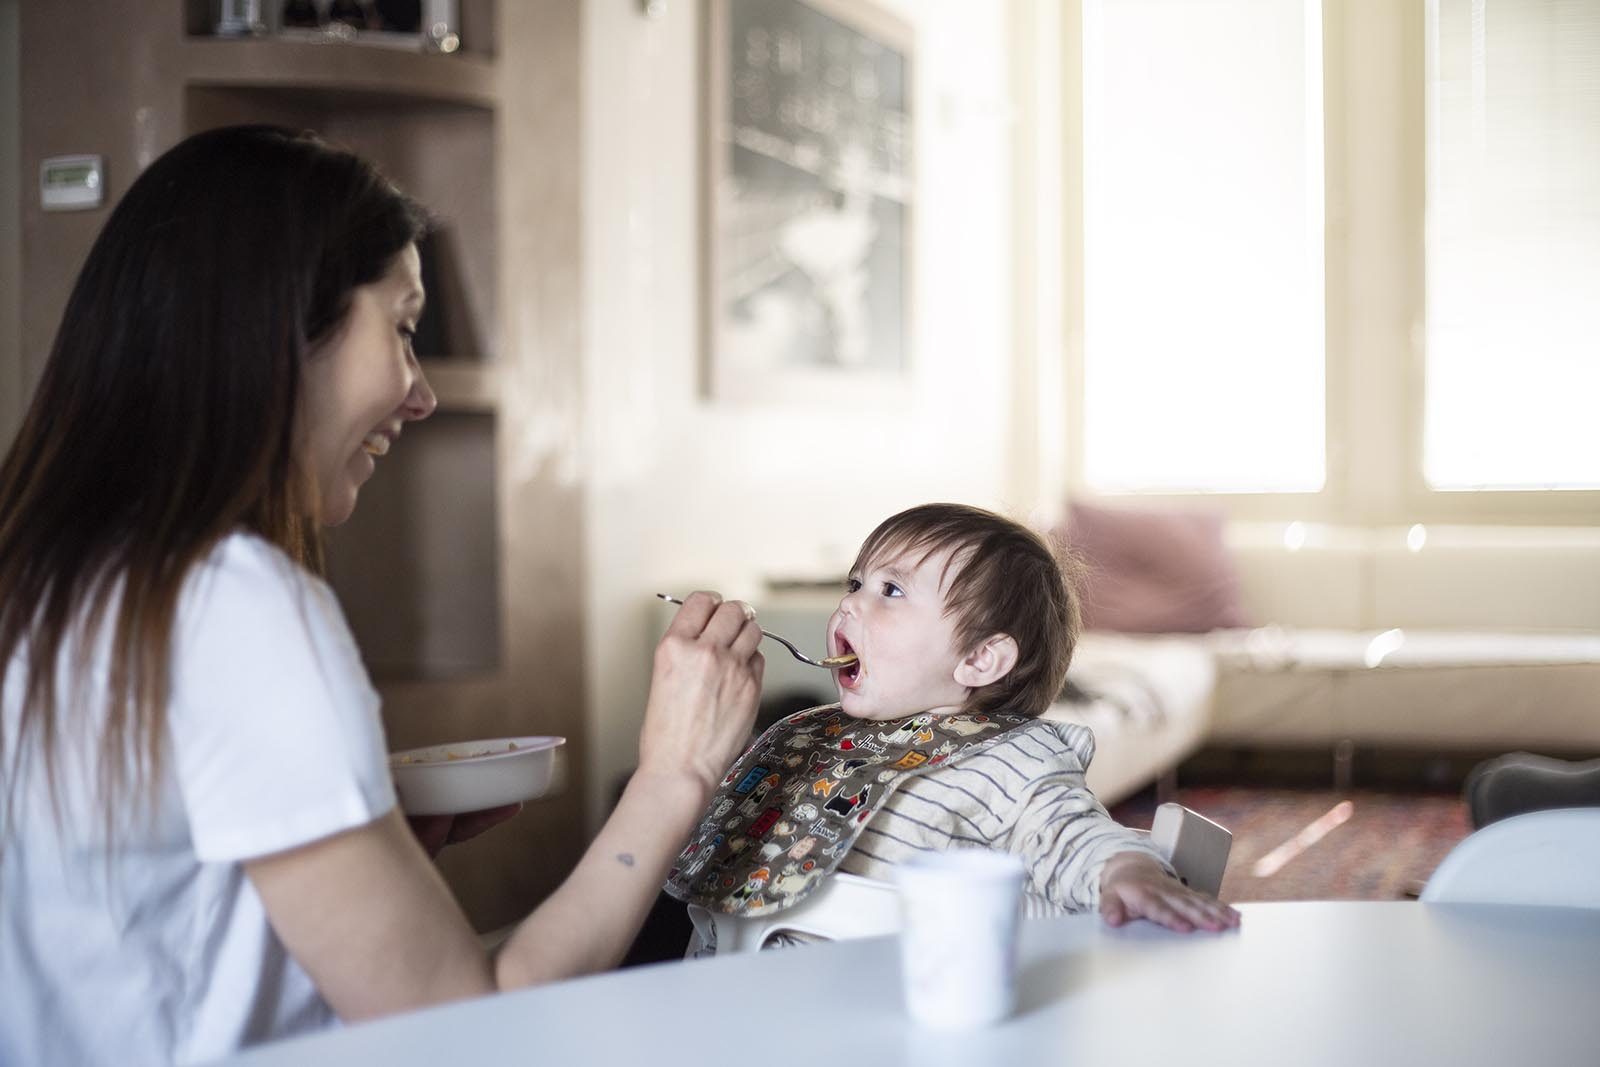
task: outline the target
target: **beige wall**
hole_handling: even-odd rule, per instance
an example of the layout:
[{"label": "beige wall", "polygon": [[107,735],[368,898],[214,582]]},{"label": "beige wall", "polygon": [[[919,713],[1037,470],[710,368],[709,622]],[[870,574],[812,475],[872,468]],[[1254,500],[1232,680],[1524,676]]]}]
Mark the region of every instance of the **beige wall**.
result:
[{"label": "beige wall", "polygon": [[1033,501],[1009,499],[1012,298],[1010,85],[1006,57],[1007,5],[969,0],[901,0],[893,6],[914,24],[917,195],[914,369],[893,402],[739,406],[704,400],[698,395],[700,234],[698,216],[702,4],[670,2],[657,20],[644,17],[636,0],[590,0],[585,11],[584,359],[588,665],[591,817],[603,811],[617,777],[633,765],[654,637],[651,594],[715,581],[729,594],[757,598],[767,572],[842,572],[860,539],[880,520],[905,505],[942,498],[1025,510]]},{"label": "beige wall", "polygon": [[20,296],[20,218],[21,172],[19,138],[20,55],[18,38],[19,0],[0,0],[0,455],[9,447],[27,399],[23,394],[19,332]]}]

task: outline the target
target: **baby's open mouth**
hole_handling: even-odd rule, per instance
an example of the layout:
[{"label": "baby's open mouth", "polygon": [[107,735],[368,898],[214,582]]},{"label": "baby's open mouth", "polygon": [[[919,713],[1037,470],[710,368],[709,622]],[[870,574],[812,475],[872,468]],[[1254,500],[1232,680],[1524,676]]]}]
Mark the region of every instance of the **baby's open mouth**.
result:
[{"label": "baby's open mouth", "polygon": [[386,455],[391,444],[388,436],[376,431],[369,434],[363,439],[362,446],[364,451],[371,455],[380,457]]},{"label": "baby's open mouth", "polygon": [[838,647],[832,659],[848,657],[854,657],[850,662],[843,664],[836,668],[837,676],[841,684],[848,688],[853,687],[859,678],[862,668],[862,661],[850,643],[842,634],[836,634],[836,638]]}]

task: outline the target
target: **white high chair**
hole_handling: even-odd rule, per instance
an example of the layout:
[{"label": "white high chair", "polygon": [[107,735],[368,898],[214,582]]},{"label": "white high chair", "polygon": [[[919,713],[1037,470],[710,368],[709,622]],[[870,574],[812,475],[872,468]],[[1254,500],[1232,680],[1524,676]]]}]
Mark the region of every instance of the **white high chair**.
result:
[{"label": "white high chair", "polygon": [[[890,883],[835,871],[804,902],[771,916],[747,917],[716,914],[694,906],[689,910],[697,929],[688,949],[694,956],[705,939],[707,923],[714,928],[717,954],[757,951],[775,937],[792,934],[814,939],[841,940],[897,933],[902,922],[896,887]],[[1231,832],[1180,804],[1168,803],[1158,806],[1148,837],[1186,885],[1214,897],[1219,889],[1231,846]],[[1025,898],[1035,906],[1025,909],[1026,915],[1057,913],[1055,907],[1033,897]]]}]

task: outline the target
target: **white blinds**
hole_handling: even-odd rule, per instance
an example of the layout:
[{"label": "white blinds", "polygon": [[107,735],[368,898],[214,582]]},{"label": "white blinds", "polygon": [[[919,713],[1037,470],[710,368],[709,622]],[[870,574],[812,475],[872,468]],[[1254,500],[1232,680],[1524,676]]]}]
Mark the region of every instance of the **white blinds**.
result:
[{"label": "white blinds", "polygon": [[1084,0],[1084,477],[1096,489],[1255,492],[1316,491],[1324,482],[1323,162],[1321,4],[1315,0]]},{"label": "white blinds", "polygon": [[1426,386],[1423,470],[1431,487],[1440,489],[1600,489],[1600,125],[1600,3],[1595,0],[1433,0],[1429,16]]}]

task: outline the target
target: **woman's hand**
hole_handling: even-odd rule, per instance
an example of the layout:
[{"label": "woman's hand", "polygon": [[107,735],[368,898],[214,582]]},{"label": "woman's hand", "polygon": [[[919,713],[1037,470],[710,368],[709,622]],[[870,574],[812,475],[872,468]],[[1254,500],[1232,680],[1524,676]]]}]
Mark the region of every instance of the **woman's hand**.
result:
[{"label": "woman's hand", "polygon": [[406,816],[413,833],[429,856],[436,858],[445,845],[465,842],[519,813],[523,806],[519,803],[456,815]]},{"label": "woman's hand", "polygon": [[1156,861],[1144,853],[1129,851],[1118,853],[1105,863],[1101,876],[1099,911],[1108,925],[1119,926],[1132,919],[1144,918],[1175,931],[1186,933],[1198,928],[1213,931],[1237,927],[1240,922],[1239,911],[1215,899],[1190,889],[1170,874]]},{"label": "woman's hand", "polygon": [[709,797],[744,746],[753,725],[765,664],[757,648],[762,637],[752,609],[740,601],[723,602],[716,593],[692,593],[676,614],[656,650],[653,675],[640,742],[640,772],[647,775],[690,775]]}]

